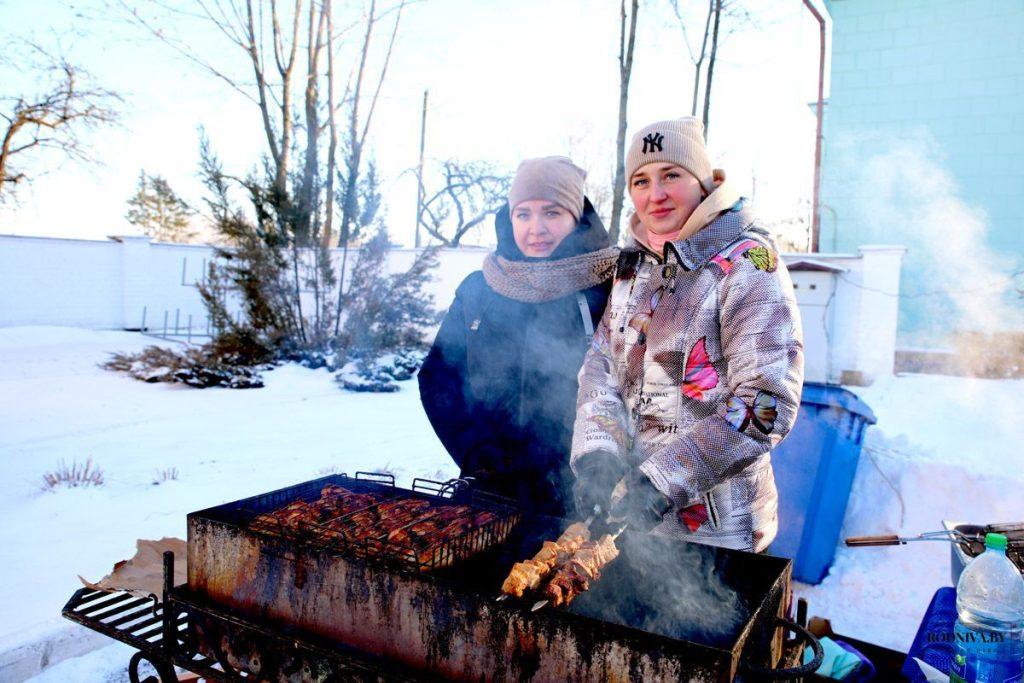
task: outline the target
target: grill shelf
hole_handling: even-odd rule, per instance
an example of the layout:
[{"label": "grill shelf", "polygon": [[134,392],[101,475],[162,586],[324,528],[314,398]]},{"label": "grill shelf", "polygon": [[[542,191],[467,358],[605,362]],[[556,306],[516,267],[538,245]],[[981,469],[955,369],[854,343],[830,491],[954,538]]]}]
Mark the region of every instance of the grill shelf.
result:
[{"label": "grill shelf", "polygon": [[[62,610],[63,617],[138,649],[127,666],[131,683],[150,683],[152,678],[143,678],[139,668],[145,660],[156,670],[159,683],[175,683],[179,680],[174,667],[195,673],[210,681],[235,682],[256,679],[237,669],[229,652],[221,651],[207,657],[194,647],[197,628],[223,634],[224,642],[234,644],[240,641],[257,646],[267,660],[264,671],[270,676],[270,668],[285,675],[301,672],[330,672],[326,680],[365,681],[425,681],[430,679],[410,672],[396,665],[334,643],[323,642],[308,636],[291,633],[288,628],[258,623],[228,608],[212,604],[193,594],[183,585],[166,592],[163,602],[154,595],[142,597],[127,591],[107,592],[81,588],[74,593]],[[165,585],[173,578],[173,552],[164,553]]]}]

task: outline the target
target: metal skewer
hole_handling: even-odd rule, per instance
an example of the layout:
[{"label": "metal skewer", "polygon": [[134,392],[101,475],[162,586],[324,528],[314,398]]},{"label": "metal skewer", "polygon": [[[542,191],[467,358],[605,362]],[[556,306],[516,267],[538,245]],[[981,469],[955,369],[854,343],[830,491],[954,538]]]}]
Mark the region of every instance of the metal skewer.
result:
[{"label": "metal skewer", "polygon": [[[601,510],[600,506],[595,505],[592,512],[583,523],[589,529],[590,527]],[[511,595],[503,593],[495,598],[495,602],[501,602],[507,600]],[[544,606],[539,603],[533,607],[533,612]],[[621,530],[614,536],[617,537]],[[546,600],[540,602],[546,603]]]},{"label": "metal skewer", "polygon": [[[614,532],[611,536],[613,542],[626,530],[629,524],[628,522],[623,521],[617,531]],[[531,609],[531,612],[535,612],[545,607],[549,603],[549,599],[544,599],[535,603]]]}]

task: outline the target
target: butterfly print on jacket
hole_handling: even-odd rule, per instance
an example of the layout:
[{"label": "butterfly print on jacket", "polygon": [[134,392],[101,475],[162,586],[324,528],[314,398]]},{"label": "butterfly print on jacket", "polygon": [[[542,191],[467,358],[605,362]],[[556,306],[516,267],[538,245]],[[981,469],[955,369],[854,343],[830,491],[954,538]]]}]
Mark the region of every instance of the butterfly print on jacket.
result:
[{"label": "butterfly print on jacket", "polygon": [[720,378],[718,373],[710,361],[706,349],[706,337],[702,337],[691,350],[686,361],[684,381],[682,385],[682,392],[690,398],[699,400],[703,399],[704,392],[713,389],[718,385]]},{"label": "butterfly print on jacket", "polygon": [[742,399],[736,396],[730,397],[727,403],[725,419],[739,432],[743,432],[751,424],[764,434],[768,434],[772,431],[777,414],[777,401],[771,394],[758,390],[752,407],[747,405]]}]

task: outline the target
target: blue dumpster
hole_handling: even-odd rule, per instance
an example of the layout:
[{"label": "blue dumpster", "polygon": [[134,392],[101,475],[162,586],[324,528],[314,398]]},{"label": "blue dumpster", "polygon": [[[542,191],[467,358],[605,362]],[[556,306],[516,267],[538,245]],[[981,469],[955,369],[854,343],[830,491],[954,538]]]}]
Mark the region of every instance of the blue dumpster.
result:
[{"label": "blue dumpster", "polygon": [[779,498],[779,532],[769,551],[774,555],[794,559],[793,576],[800,581],[817,585],[824,577],[833,560],[852,484],[855,476],[866,427],[877,422],[870,408],[853,393],[841,387],[809,382],[804,385],[797,421],[785,440],[771,453]]}]

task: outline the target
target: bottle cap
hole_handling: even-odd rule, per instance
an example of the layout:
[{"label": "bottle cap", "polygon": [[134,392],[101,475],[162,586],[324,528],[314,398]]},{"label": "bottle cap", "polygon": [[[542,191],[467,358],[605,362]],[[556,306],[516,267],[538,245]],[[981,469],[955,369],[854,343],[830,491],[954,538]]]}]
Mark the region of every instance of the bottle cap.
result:
[{"label": "bottle cap", "polygon": [[985,537],[985,544],[987,548],[990,548],[1004,550],[1007,548],[1007,538],[1005,535],[996,533],[987,533]]}]

